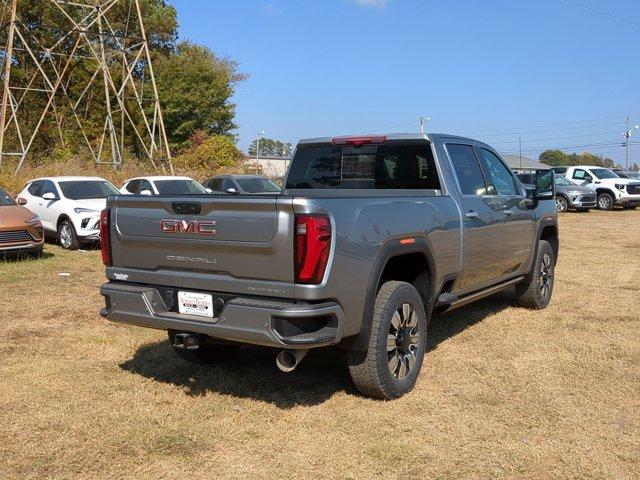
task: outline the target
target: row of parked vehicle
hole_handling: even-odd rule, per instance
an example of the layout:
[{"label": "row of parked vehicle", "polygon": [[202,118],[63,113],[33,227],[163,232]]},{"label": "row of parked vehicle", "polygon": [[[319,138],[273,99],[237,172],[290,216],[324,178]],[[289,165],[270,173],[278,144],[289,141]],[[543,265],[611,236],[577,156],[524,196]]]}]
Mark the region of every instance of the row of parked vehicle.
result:
[{"label": "row of parked vehicle", "polygon": [[64,249],[75,250],[85,243],[99,240],[100,212],[106,207],[106,198],[111,195],[178,195],[214,193],[237,194],[271,194],[280,192],[280,187],[268,178],[257,175],[225,175],[207,179],[201,184],[188,177],[167,176],[140,177],[127,180],[119,189],[103,178],[95,177],[55,177],[39,178],[28,182],[15,201],[6,191],[0,189],[0,252],[24,252],[37,256],[41,254],[45,236],[56,238]]},{"label": "row of parked vehicle", "polygon": [[[82,243],[99,240],[100,211],[105,207],[107,196],[117,194],[150,196],[163,195],[222,194],[272,194],[280,192],[281,187],[266,177],[257,175],[223,175],[206,179],[201,184],[185,176],[151,176],[128,179],[119,189],[103,178],[95,177],[52,177],[35,179],[29,182],[15,200],[6,192],[0,189],[0,206],[3,214],[0,218],[0,251],[24,251],[38,256],[42,251],[45,235],[56,238],[63,248],[72,250],[80,247]],[[583,211],[592,209],[611,210],[616,206],[634,210],[640,203],[640,173],[623,171],[594,166],[571,166],[567,167],[554,167],[556,190],[555,201],[558,212],[572,210]],[[535,173],[518,173],[517,177],[526,186],[533,188]]]},{"label": "row of parked vehicle", "polygon": [[[627,209],[634,209],[640,205],[640,172],[607,169],[602,167],[581,165],[583,166],[551,167],[556,175],[556,207],[559,212],[564,212],[569,210],[584,211],[596,208],[603,210],[611,210],[617,206]],[[533,173],[518,173],[517,176],[524,185],[533,184]]]}]

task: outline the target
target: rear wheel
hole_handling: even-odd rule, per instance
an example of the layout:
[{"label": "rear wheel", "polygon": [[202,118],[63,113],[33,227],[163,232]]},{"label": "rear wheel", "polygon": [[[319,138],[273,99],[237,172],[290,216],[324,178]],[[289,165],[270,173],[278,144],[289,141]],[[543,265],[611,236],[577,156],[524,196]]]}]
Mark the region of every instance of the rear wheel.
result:
[{"label": "rear wheel", "polygon": [[518,305],[526,308],[535,309],[544,309],[550,302],[553,290],[554,281],[555,259],[554,252],[549,242],[540,239],[538,246],[534,263],[532,270],[523,282],[516,286],[516,295]]},{"label": "rear wheel", "polygon": [[417,380],[426,350],[426,332],[427,324],[425,312],[421,297],[412,285],[404,282],[391,281],[383,284],[376,298],[375,303],[368,349],[366,352],[348,352],[349,370],[354,383],[360,392],[368,396],[388,400],[400,397],[412,389]]},{"label": "rear wheel", "polygon": [[557,212],[566,212],[568,209],[568,203],[566,199],[564,197],[560,196],[556,196],[556,200],[555,200]]},{"label": "rear wheel", "polygon": [[182,359],[191,363],[198,364],[210,364],[230,357],[236,354],[240,348],[240,345],[219,344],[205,343],[201,344],[198,349],[192,350],[181,348],[176,346],[176,334],[182,333],[170,329],[168,332],[169,341],[176,355]]},{"label": "rear wheel", "polygon": [[58,228],[58,237],[60,244],[64,249],[71,250],[75,250],[79,248],[79,243],[77,235],[74,227],[72,223],[68,220],[63,220],[60,224]]},{"label": "rear wheel", "polygon": [[598,194],[597,199],[597,203],[598,209],[603,210],[612,210],[614,207],[614,200],[612,195],[608,193],[604,192]]}]

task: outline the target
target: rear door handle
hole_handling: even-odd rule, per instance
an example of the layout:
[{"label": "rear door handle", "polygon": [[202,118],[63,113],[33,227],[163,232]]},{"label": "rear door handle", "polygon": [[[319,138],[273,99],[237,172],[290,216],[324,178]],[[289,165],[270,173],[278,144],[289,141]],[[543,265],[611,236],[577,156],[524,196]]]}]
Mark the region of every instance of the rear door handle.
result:
[{"label": "rear door handle", "polygon": [[477,218],[478,216],[478,212],[474,211],[469,211],[465,213],[465,217],[469,218],[470,219]]}]

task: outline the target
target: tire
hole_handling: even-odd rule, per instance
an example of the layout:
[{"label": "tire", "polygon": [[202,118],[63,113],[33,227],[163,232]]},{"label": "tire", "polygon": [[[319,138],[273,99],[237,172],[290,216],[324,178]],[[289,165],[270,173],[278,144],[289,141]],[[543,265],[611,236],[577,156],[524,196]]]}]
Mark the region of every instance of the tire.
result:
[{"label": "tire", "polygon": [[524,281],[516,286],[516,292],[517,304],[522,307],[536,310],[546,308],[551,300],[555,276],[555,256],[551,245],[546,240],[539,240],[537,250],[532,270]]},{"label": "tire", "polygon": [[560,196],[556,196],[555,200],[557,212],[565,212],[567,211],[569,207],[568,202],[564,197]]},{"label": "tire", "polygon": [[67,250],[75,250],[79,248],[79,243],[77,235],[74,227],[72,223],[68,220],[63,220],[58,227],[58,239],[61,247]]},{"label": "tire", "polygon": [[230,357],[236,354],[240,348],[240,345],[215,344],[207,343],[202,344],[197,350],[187,350],[183,348],[178,348],[174,346],[174,341],[177,331],[169,330],[168,333],[169,341],[176,355],[187,362],[200,365],[210,364]]},{"label": "tire", "polygon": [[597,194],[597,209],[602,210],[609,211],[613,209],[615,204],[613,196],[611,194],[604,192]]},{"label": "tire", "polygon": [[387,400],[398,398],[412,390],[417,380],[426,350],[427,318],[422,300],[416,289],[410,283],[390,281],[383,284],[376,296],[368,349],[366,352],[348,352],[347,356],[350,374],[357,389],[366,396]]}]

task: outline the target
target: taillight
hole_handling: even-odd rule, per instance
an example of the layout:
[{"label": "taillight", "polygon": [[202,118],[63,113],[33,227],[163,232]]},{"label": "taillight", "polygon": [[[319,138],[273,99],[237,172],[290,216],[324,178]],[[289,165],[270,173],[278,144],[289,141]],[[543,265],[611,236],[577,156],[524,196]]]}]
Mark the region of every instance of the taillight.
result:
[{"label": "taillight", "polygon": [[102,260],[104,265],[109,267],[112,266],[111,251],[110,228],[110,209],[108,208],[101,211],[100,217],[99,230],[100,243],[102,256]]},{"label": "taillight", "polygon": [[296,283],[311,284],[321,284],[328,262],[331,245],[332,229],[330,221],[328,217],[323,215],[299,215],[295,217],[295,255]]},{"label": "taillight", "polygon": [[381,144],[386,142],[387,136],[348,136],[346,137],[337,137],[332,139],[332,143],[337,146],[348,146],[361,147],[368,144]]}]

